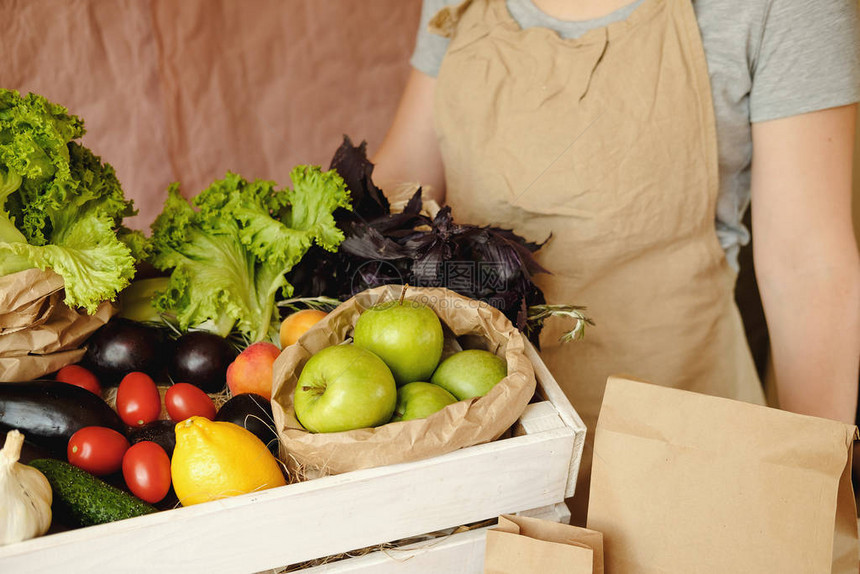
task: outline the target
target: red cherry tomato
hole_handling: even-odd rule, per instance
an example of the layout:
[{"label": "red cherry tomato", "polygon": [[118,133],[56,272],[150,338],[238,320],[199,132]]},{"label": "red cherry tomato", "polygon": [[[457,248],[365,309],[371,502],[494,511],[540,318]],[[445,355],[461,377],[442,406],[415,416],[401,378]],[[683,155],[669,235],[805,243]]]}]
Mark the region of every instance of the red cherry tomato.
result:
[{"label": "red cherry tomato", "polygon": [[130,491],[136,496],[149,503],[156,503],[162,500],[169,491],[171,483],[170,459],[162,447],[152,441],[143,441],[130,446],[122,460],[122,466],[123,476]]},{"label": "red cherry tomato", "polygon": [[171,419],[177,422],[182,421],[193,416],[200,416],[212,420],[216,414],[216,408],[211,398],[200,388],[187,383],[176,383],[167,390],[164,400],[167,411]]},{"label": "red cherry tomato", "polygon": [[117,390],[116,401],[117,412],[126,424],[133,427],[141,426],[158,419],[161,411],[161,399],[157,387],[153,381],[147,374],[140,372],[132,372],[125,376],[120,383]]},{"label": "red cherry tomato", "polygon": [[67,449],[67,454],[69,463],[95,475],[102,476],[119,471],[122,465],[123,457],[129,447],[129,443],[125,436],[110,428],[96,426],[82,427],[70,437]]},{"label": "red cherry tomato", "polygon": [[68,365],[61,368],[56,375],[56,380],[62,382],[84,388],[101,397],[102,390],[97,378],[92,372],[85,368],[78,365]]}]

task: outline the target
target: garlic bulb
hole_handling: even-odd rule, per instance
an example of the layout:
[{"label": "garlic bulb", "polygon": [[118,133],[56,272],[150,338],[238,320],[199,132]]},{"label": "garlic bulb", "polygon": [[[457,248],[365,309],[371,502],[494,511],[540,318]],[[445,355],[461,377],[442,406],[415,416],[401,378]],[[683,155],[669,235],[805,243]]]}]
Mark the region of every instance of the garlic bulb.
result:
[{"label": "garlic bulb", "polygon": [[34,468],[18,462],[25,435],[14,429],[7,433],[5,444],[0,453],[0,546],[29,539],[44,534],[50,526],[52,517],[51,513],[52,493],[49,482],[41,472]]}]

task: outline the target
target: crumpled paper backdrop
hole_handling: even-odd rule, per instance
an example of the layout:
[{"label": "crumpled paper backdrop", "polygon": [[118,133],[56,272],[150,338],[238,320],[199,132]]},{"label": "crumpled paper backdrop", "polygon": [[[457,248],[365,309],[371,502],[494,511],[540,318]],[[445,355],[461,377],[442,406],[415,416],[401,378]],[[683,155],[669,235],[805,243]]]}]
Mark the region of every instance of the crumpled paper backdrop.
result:
[{"label": "crumpled paper backdrop", "polygon": [[382,142],[405,84],[420,11],[421,0],[127,0],[4,0],[0,5],[3,32],[0,36],[0,87],[40,93],[84,118],[88,132],[83,142],[115,167],[128,197],[133,198],[141,213],[127,224],[145,230],[161,209],[169,182],[180,181],[186,196],[192,196],[230,169],[249,179],[271,179],[285,185],[292,167],[303,162],[327,166],[345,132],[357,140],[366,139],[372,151]]}]

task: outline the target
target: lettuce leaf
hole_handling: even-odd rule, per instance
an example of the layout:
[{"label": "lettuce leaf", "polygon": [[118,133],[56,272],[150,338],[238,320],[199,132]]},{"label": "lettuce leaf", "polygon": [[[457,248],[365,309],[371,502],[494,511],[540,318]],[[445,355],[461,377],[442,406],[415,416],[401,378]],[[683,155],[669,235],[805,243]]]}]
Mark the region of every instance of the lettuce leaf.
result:
[{"label": "lettuce leaf", "polygon": [[83,122],[80,118],[68,114],[66,109],[50,102],[41,96],[32,93],[22,97],[15,91],[0,89],[0,172],[4,173],[6,179],[20,179],[19,185],[15,187],[19,195],[12,200],[14,216],[19,219],[19,227],[29,242],[35,245],[44,245],[48,239],[44,229],[49,225],[47,209],[59,210],[69,196],[74,193],[77,185],[71,173],[69,149],[67,144],[85,133]]},{"label": "lettuce leaf", "polygon": [[248,182],[237,174],[229,173],[196,196],[190,204],[182,196],[176,183],[170,187],[164,209],[152,226],[152,264],[158,269],[171,272],[168,288],[155,300],[158,311],[174,313],[182,330],[203,325],[224,336],[235,329],[251,342],[277,337],[278,315],[275,300],[279,292],[289,297],[293,290],[284,275],[297,264],[314,243],[330,250],[335,250],[344,238],[331,215],[337,208],[350,208],[349,195],[342,179],[333,171],[323,173],[319,167],[299,166],[292,171],[293,189],[277,190],[275,182],[259,180]]},{"label": "lettuce leaf", "polygon": [[[52,269],[64,278],[66,303],[71,307],[82,307],[93,314],[101,302],[113,299],[129,282],[134,273],[135,258],[128,246],[118,239],[116,231],[122,219],[136,213],[131,202],[125,200],[120,184],[112,167],[104,163],[87,148],[73,141],[84,133],[83,122],[62,108],[33,93],[23,97],[11,90],[0,90],[0,276],[31,268]],[[143,253],[146,241],[139,236],[132,240]]]},{"label": "lettuce leaf", "polygon": [[20,230],[18,230],[11,215],[5,208],[6,201],[10,194],[20,186],[21,179],[16,172],[5,172],[0,168],[0,276],[8,275],[34,267],[27,258],[10,252],[4,253],[3,245],[17,243],[26,244],[26,238]]}]

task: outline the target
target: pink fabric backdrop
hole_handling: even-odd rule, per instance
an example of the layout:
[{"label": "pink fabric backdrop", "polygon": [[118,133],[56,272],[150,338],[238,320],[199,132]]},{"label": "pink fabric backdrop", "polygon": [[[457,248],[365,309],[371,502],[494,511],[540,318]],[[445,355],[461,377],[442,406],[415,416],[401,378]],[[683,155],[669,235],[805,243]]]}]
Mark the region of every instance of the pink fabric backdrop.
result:
[{"label": "pink fabric backdrop", "polygon": [[421,0],[1,0],[0,17],[5,29],[0,39],[0,87],[40,93],[85,118],[88,132],[83,141],[116,168],[127,195],[134,199],[141,212],[129,225],[145,229],[160,211],[168,183],[180,180],[186,195],[192,195],[231,169],[250,179],[267,178],[286,184],[291,167],[302,162],[326,166],[345,132],[356,140],[366,139],[372,151],[378,146],[391,120],[410,68],[408,63],[418,22]]}]

